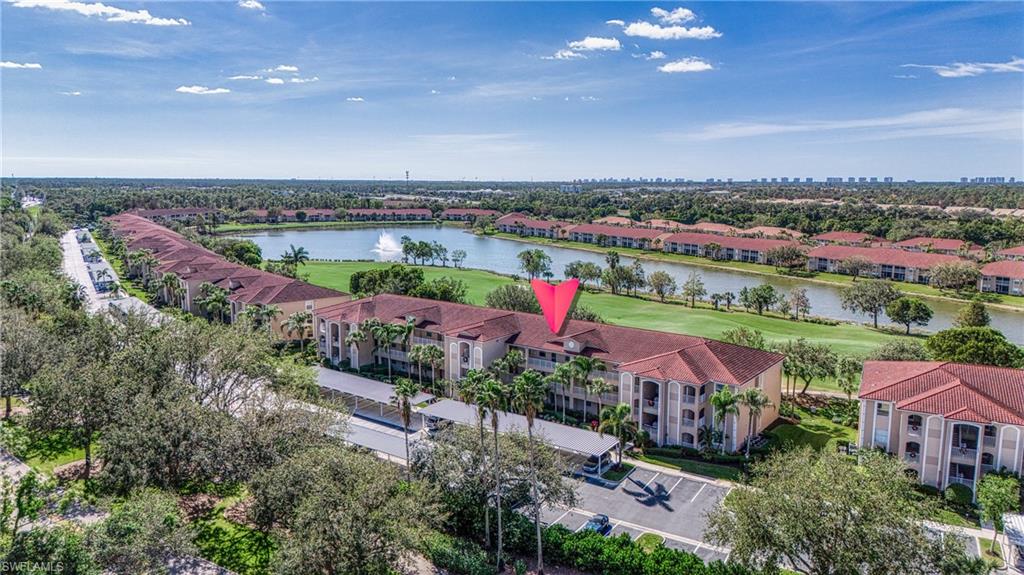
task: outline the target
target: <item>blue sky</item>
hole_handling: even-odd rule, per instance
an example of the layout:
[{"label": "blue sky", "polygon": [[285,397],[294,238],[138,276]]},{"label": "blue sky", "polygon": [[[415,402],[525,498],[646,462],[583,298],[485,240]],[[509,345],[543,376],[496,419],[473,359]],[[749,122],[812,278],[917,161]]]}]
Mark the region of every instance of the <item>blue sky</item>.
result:
[{"label": "blue sky", "polygon": [[400,179],[408,169],[414,179],[542,180],[600,177],[737,178],[767,177],[888,176],[925,180],[994,175],[1021,177],[1024,167],[1024,6],[1020,3],[501,3],[157,2],[18,0],[1,3],[3,175],[62,176]]}]

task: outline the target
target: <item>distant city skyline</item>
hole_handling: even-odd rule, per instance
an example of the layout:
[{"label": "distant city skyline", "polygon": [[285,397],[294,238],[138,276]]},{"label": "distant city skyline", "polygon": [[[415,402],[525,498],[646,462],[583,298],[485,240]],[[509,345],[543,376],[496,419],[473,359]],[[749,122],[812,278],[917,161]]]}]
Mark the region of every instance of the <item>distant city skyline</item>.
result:
[{"label": "distant city skyline", "polygon": [[403,180],[408,169],[411,179],[465,181],[561,181],[623,177],[746,182],[763,178],[862,178],[960,182],[962,178],[1023,178],[1024,166],[1024,7],[1019,3],[500,3],[158,2],[15,0],[1,3],[3,176]]}]

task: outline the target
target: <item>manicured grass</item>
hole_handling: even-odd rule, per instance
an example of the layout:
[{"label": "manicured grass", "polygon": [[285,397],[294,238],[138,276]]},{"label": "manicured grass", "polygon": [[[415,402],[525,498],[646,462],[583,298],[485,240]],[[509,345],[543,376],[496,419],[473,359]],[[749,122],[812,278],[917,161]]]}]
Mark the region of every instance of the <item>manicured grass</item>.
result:
[{"label": "manicured grass", "polygon": [[978,523],[970,520],[950,509],[942,507],[937,507],[931,519],[939,523],[960,527],[975,528],[979,527]]},{"label": "manicured grass", "polygon": [[222,499],[209,514],[194,522],[196,529],[196,543],[202,557],[236,573],[243,575],[256,575],[268,573],[271,559],[277,545],[272,536],[228,520],[223,515],[223,511],[238,501],[241,496],[235,496]]},{"label": "manicured grass", "polygon": [[[697,266],[732,270],[741,272],[790,278],[795,278],[770,265],[731,261],[719,261],[701,257],[630,248],[608,248],[586,243],[533,237],[525,238],[512,234],[499,232],[492,235],[498,237],[531,243],[567,247],[600,253],[614,250],[622,255],[642,259],[659,261],[684,263]],[[902,282],[896,282],[900,290],[916,296],[967,302],[970,298],[926,285]],[[848,285],[853,282],[853,277],[841,274],[816,272],[811,277],[799,277],[798,280],[839,285]],[[986,303],[1024,310],[1024,297],[993,294],[984,294]]]},{"label": "manicured grass", "polygon": [[382,225],[393,226],[399,226],[434,225],[435,221],[409,222],[367,222],[330,221],[326,222],[287,222],[271,224],[265,223],[225,223],[214,228],[213,233],[217,234],[252,231],[287,229],[348,229],[372,227],[378,227]]},{"label": "manicured grass", "polygon": [[654,551],[658,546],[664,543],[664,537],[653,533],[643,533],[635,541],[638,546],[642,548],[645,552],[650,553]]},{"label": "manicured grass", "polygon": [[838,442],[843,441],[855,444],[857,440],[857,430],[834,422],[827,418],[812,414],[808,411],[801,409],[797,410],[802,419],[796,424],[785,423],[776,426],[764,434],[780,445],[787,445],[795,447],[809,445],[819,450],[824,448],[835,449]]},{"label": "manicured grass", "polygon": [[603,479],[612,482],[619,482],[635,469],[635,466],[626,462],[624,462],[616,468],[614,467],[605,472],[602,476]]},{"label": "manicured grass", "polygon": [[634,457],[638,460],[698,475],[719,479],[723,479],[731,481],[740,481],[743,473],[737,468],[699,461],[656,455],[646,455],[635,454]]},{"label": "manicured grass", "polygon": [[93,237],[94,241],[100,250],[102,256],[116,273],[118,277],[118,282],[122,289],[129,295],[137,298],[144,302],[149,302],[149,294],[139,285],[135,281],[128,279],[127,274],[122,261],[118,258],[112,256],[109,251],[109,245],[104,241],[94,235]]},{"label": "manicured grass", "polygon": [[1002,556],[1001,546],[997,540],[994,544],[994,548],[992,548],[993,540],[985,538],[978,538],[982,554],[982,558],[991,564],[998,570],[1006,566]]},{"label": "manicured grass", "polygon": [[[24,462],[38,472],[50,475],[55,468],[72,462],[82,460],[85,456],[84,449],[76,444],[69,435],[59,432],[55,432],[44,436],[33,437],[24,453]],[[94,443],[92,447],[92,457],[98,457],[98,446]]]},{"label": "manicured grass", "polygon": [[[615,295],[605,292],[585,292],[580,295],[580,303],[598,313],[606,322],[619,325],[700,336],[718,339],[724,331],[743,326],[761,331],[769,342],[782,342],[800,337],[829,345],[839,354],[865,356],[882,343],[906,337],[856,324],[842,323],[835,326],[796,321],[744,312],[739,308],[729,311],[700,307],[692,309],[679,303],[664,303],[644,298]],[[448,267],[420,266],[426,280],[447,276],[459,279],[466,283],[469,302],[480,305],[484,303],[486,293],[501,285],[513,282],[511,278],[487,271]],[[345,291],[349,291],[349,279],[355,271],[388,267],[391,263],[354,261],[350,262],[310,262],[303,265],[300,272],[308,275],[312,283]],[[812,389],[838,391],[835,382],[822,380],[814,383]]]}]

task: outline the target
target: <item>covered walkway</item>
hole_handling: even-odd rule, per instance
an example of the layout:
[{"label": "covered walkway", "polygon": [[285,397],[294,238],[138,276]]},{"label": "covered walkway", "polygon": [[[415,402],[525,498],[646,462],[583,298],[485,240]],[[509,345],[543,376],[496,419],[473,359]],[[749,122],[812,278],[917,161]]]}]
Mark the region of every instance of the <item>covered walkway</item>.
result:
[{"label": "covered walkway", "polygon": [[[392,426],[401,427],[402,423],[399,411],[394,398],[394,385],[349,373],[318,367],[318,385],[325,394],[342,399],[353,414],[369,419],[380,421]],[[430,394],[421,392],[411,399],[413,406],[425,404],[436,399]],[[409,430],[414,432],[420,429],[420,419],[414,417]]]}]

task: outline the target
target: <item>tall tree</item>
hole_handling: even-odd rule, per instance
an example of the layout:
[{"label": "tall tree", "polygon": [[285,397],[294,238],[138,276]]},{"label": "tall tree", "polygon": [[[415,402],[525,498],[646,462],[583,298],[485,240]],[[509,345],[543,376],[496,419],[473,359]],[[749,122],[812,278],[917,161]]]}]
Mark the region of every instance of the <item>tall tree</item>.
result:
[{"label": "tall tree", "polygon": [[577,355],[570,362],[571,369],[574,375],[574,383],[577,381],[582,383],[584,391],[584,407],[583,412],[585,418],[588,411],[588,396],[591,388],[589,383],[591,374],[596,371],[603,371],[607,368],[604,363],[598,359],[586,356]]},{"label": "tall tree", "polygon": [[291,244],[290,244],[288,250],[281,255],[281,260],[284,262],[293,266],[297,269],[304,263],[306,263],[310,258],[309,252],[303,247],[297,247]]},{"label": "tall tree", "polygon": [[[1016,477],[998,475],[991,472],[982,477],[978,485],[976,497],[983,519],[990,522],[994,525],[997,536],[1003,528],[1003,515],[1012,511],[1020,511],[1020,483]],[[993,537],[989,551],[994,551],[995,542],[998,537]]]},{"label": "tall tree", "polygon": [[[459,393],[461,401],[475,406],[477,415],[481,460],[482,465],[486,465],[486,454],[484,425],[487,412],[487,407],[481,400],[485,393],[485,388],[488,384],[489,378],[487,372],[473,369],[467,372],[465,376],[459,382]],[[490,530],[489,523],[490,511],[489,502],[485,499],[484,503],[485,515],[485,537],[486,545],[490,548]],[[487,474],[486,470],[482,468],[481,473],[485,478]]]},{"label": "tall tree", "polygon": [[919,299],[904,296],[890,302],[885,308],[886,315],[895,322],[906,326],[906,334],[910,335],[912,325],[925,325],[932,319],[933,311],[929,306]]},{"label": "tall tree", "polygon": [[632,410],[628,404],[622,403],[613,406],[606,407],[600,414],[599,418],[598,433],[602,435],[606,433],[612,435],[618,439],[617,450],[617,465],[621,468],[623,450],[626,444],[637,437],[638,431],[636,422],[632,418]]},{"label": "tall tree", "polygon": [[738,394],[738,403],[746,407],[748,411],[748,429],[745,444],[745,458],[749,459],[751,445],[753,438],[754,430],[764,410],[772,406],[773,402],[761,389],[755,388],[750,388]]},{"label": "tall tree", "polygon": [[652,273],[648,279],[651,289],[659,298],[663,303],[667,297],[674,295],[678,288],[674,278],[665,271],[660,270]]},{"label": "tall tree", "polygon": [[312,312],[302,310],[289,315],[282,325],[282,327],[290,338],[297,333],[300,345],[300,349],[304,354],[308,330],[312,323]]},{"label": "tall tree", "polygon": [[705,296],[707,292],[701,275],[696,272],[691,272],[684,284],[682,290],[683,296],[690,300],[691,308],[694,308],[696,300]]},{"label": "tall tree", "polygon": [[972,327],[968,328],[954,328],[941,331],[929,337],[925,345],[934,360],[991,365],[1018,368],[1024,367],[1024,350],[1006,339],[1002,333],[994,329],[986,327]]},{"label": "tall tree", "polygon": [[543,276],[546,272],[550,272],[551,258],[547,253],[540,249],[531,249],[520,252],[517,256],[520,262],[520,268],[531,280]]},{"label": "tall tree", "polygon": [[494,488],[496,515],[496,540],[497,570],[500,574],[504,569],[502,512],[502,503],[501,462],[499,444],[499,415],[508,408],[508,395],[507,390],[500,380],[489,378],[484,381],[478,394],[477,401],[489,411],[494,441],[493,459],[494,463]]},{"label": "tall tree", "polygon": [[956,327],[986,327],[990,324],[991,319],[986,307],[983,303],[976,301],[972,301],[961,308],[957,316],[956,323]]},{"label": "tall tree", "polygon": [[411,380],[407,378],[398,378],[395,384],[393,401],[397,404],[403,424],[403,429],[406,457],[406,474],[408,482],[412,480],[411,471],[409,441],[409,428],[411,424],[412,406],[412,400],[420,393],[420,388]]},{"label": "tall tree", "polygon": [[871,280],[852,284],[842,289],[841,294],[842,308],[855,313],[862,313],[872,316],[874,328],[878,329],[878,318],[887,305],[900,298],[903,294],[889,282],[882,280]]},{"label": "tall tree", "polygon": [[537,476],[535,449],[535,441],[533,433],[533,429],[535,418],[543,409],[544,403],[548,390],[548,385],[545,380],[537,371],[529,370],[516,377],[513,384],[513,403],[519,411],[523,413],[527,420],[527,428],[530,459],[530,469],[532,489],[533,509],[536,534],[537,562],[537,575],[543,575],[544,571],[540,509],[541,501]]},{"label": "tall tree", "polygon": [[728,415],[733,415],[738,414],[738,409],[739,397],[728,387],[724,387],[714,393],[709,398],[709,402],[714,410],[714,418],[721,433],[721,452],[725,454],[727,432],[726,431],[726,420]]}]

